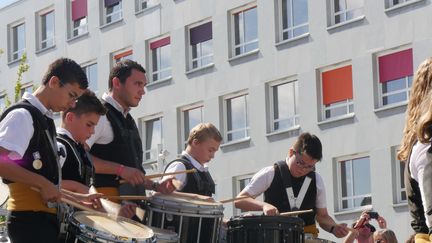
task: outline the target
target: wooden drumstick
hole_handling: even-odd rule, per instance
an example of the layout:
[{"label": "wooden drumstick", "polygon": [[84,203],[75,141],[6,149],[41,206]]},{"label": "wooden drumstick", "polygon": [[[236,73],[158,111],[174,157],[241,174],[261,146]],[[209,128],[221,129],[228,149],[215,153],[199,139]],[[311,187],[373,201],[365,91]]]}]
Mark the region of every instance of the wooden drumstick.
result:
[{"label": "wooden drumstick", "polygon": [[121,200],[143,200],[147,201],[151,199],[151,197],[145,196],[135,195],[131,195],[115,196],[105,195],[101,197],[106,199]]},{"label": "wooden drumstick", "polygon": [[[187,173],[194,173],[198,171],[195,169],[191,169],[189,170],[185,170],[173,172],[163,173],[148,175],[143,176],[147,179],[152,179],[165,176],[172,175]],[[118,182],[121,184],[127,183],[127,181],[122,179]]]},{"label": "wooden drumstick", "polygon": [[233,202],[235,201],[245,199],[250,197],[248,196],[241,196],[237,197],[228,199],[220,200],[219,202],[223,204],[226,203]]},{"label": "wooden drumstick", "polygon": [[308,209],[310,210],[302,210],[289,212],[281,213],[280,216],[291,216],[300,214],[311,213],[313,212],[313,209]]}]

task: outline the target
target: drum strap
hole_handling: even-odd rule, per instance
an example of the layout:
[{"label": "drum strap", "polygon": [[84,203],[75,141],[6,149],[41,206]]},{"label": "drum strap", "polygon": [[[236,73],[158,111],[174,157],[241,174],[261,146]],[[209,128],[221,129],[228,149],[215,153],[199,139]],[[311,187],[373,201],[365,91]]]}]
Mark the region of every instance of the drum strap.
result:
[{"label": "drum strap", "polygon": [[289,169],[285,161],[281,161],[283,162],[278,162],[277,165],[279,168],[280,173],[283,180],[284,186],[286,189],[287,196],[292,211],[299,210],[301,206],[307,191],[309,187],[312,180],[313,179],[308,176],[306,176],[304,180],[301,188],[297,196],[298,197],[295,197],[292,186],[291,175],[285,171]]}]

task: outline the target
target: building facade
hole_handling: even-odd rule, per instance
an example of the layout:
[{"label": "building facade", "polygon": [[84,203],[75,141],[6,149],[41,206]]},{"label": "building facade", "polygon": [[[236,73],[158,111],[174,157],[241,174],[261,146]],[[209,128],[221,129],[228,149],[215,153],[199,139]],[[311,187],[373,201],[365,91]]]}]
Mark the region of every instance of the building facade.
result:
[{"label": "building facade", "polygon": [[[285,158],[288,150],[299,134],[306,131],[317,135],[323,143],[323,158],[316,169],[322,176],[326,186],[328,212],[339,222],[351,224],[364,209],[372,209],[386,218],[389,228],[395,231],[400,241],[407,239],[411,233],[403,180],[403,164],[396,159],[396,151],[401,139],[409,91],[416,68],[425,59],[431,56],[432,29],[428,27],[432,21],[430,0],[327,0],[323,1],[291,0],[254,1],[236,0],[73,0],[21,0],[0,9],[0,47],[4,52],[0,57],[0,105],[4,108],[6,97],[13,98],[18,64],[22,54],[26,53],[30,70],[23,75],[23,90],[30,91],[39,84],[48,64],[58,57],[69,57],[81,64],[89,76],[90,88],[100,96],[107,90],[109,70],[116,61],[126,58],[136,60],[145,66],[149,83],[140,105],[131,112],[137,120],[143,141],[144,157],[143,165],[150,172],[163,170],[164,165],[182,152],[190,129],[198,122],[211,122],[221,130],[224,140],[219,151],[208,167],[216,181],[216,199],[230,198],[238,194],[258,170]],[[230,217],[241,213],[230,205],[225,205],[225,216]],[[331,235],[322,231],[321,237],[336,240]]]}]

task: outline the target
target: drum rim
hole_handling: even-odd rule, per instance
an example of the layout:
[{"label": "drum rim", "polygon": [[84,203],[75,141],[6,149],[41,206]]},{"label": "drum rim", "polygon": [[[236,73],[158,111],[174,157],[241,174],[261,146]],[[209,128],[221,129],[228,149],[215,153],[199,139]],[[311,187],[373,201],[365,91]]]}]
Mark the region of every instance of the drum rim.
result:
[{"label": "drum rim", "polygon": [[[221,212],[217,212],[209,214],[205,214],[200,211],[200,213],[185,212],[177,211],[173,211],[172,209],[162,208],[154,208],[150,206],[149,205],[148,210],[155,212],[169,214],[171,214],[179,216],[198,217],[199,218],[221,218],[224,216],[223,211]],[[196,212],[197,211],[193,209],[190,211],[192,211]]]},{"label": "drum rim", "polygon": [[116,216],[117,219],[120,219],[139,227],[146,228],[150,230],[151,236],[147,238],[133,237],[115,235],[110,232],[103,231],[87,225],[78,221],[75,217],[77,215],[92,215],[105,216],[109,217],[109,215],[105,213],[101,212],[78,211],[73,213],[70,218],[70,224],[74,226],[81,230],[85,229],[85,232],[80,232],[88,235],[90,239],[99,239],[106,240],[110,241],[115,240],[115,242],[132,242],[136,243],[140,242],[145,243],[154,241],[155,235],[153,231],[147,226],[127,218],[120,216]]},{"label": "drum rim", "polygon": [[[175,204],[183,204],[197,206],[205,208],[222,208],[223,211],[223,204],[218,202],[212,202],[202,201],[195,199],[190,199],[190,200],[183,198],[177,198],[173,196],[165,195],[154,195],[149,202],[149,203],[153,203],[158,204],[155,202],[159,202],[165,204],[166,204],[167,201],[172,203]],[[196,203],[193,202],[202,202],[202,204]]]}]

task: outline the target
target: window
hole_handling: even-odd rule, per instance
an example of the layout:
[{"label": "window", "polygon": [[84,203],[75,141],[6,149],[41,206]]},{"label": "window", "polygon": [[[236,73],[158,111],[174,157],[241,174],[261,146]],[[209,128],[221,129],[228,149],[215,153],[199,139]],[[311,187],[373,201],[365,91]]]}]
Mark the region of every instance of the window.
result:
[{"label": "window", "polygon": [[[235,190],[233,194],[235,194],[232,196],[236,196],[237,195],[250,183],[253,176],[253,174],[247,174],[249,175],[245,175],[234,177],[233,180]],[[244,210],[236,209],[234,206],[234,215],[239,215],[243,212],[245,212]],[[255,198],[258,200],[262,200],[262,196]]]},{"label": "window", "polygon": [[189,70],[191,70],[202,67],[206,66],[213,63],[213,51],[212,28],[212,22],[208,22],[198,26],[193,27],[189,29],[189,38],[190,42],[189,51],[190,58],[189,65]]},{"label": "window", "polygon": [[144,161],[156,161],[158,157],[159,151],[158,149],[162,149],[163,142],[162,131],[162,118],[160,117],[142,121],[142,125],[141,130],[144,133],[142,137],[145,138],[143,146],[144,146]]},{"label": "window", "polygon": [[102,15],[103,19],[102,20],[102,25],[104,25],[112,23],[118,21],[122,19],[122,1],[120,0],[104,0],[104,7],[102,10],[103,14]]},{"label": "window", "polygon": [[226,129],[225,137],[227,142],[239,141],[240,140],[245,139],[249,137],[249,129],[248,98],[248,94],[243,94],[235,96],[229,96],[224,99],[224,110],[226,115],[225,124]]},{"label": "window", "polygon": [[370,157],[355,157],[353,158],[345,159],[337,161],[338,179],[338,193],[339,197],[338,200],[339,210],[348,210],[363,207],[361,206],[372,205],[370,171]]},{"label": "window", "polygon": [[392,161],[392,165],[394,169],[394,184],[395,186],[394,191],[396,196],[394,198],[394,202],[397,204],[403,203],[407,203],[407,197],[405,183],[404,178],[405,164],[403,161],[399,161],[397,158],[397,154],[398,146],[395,146],[391,148]]},{"label": "window", "polygon": [[378,85],[379,97],[379,107],[381,107],[402,102],[407,102],[408,99],[413,77],[413,56],[412,49],[409,49],[379,56],[377,62],[378,60],[379,81]]},{"label": "window", "polygon": [[33,94],[33,85],[32,83],[28,83],[23,85],[22,86],[20,92],[20,99],[24,94],[26,92],[31,94],[32,92]]},{"label": "window", "polygon": [[257,7],[253,6],[245,9],[233,11],[231,15],[232,27],[233,35],[232,52],[232,56],[236,56],[248,53],[254,51],[258,49],[258,37],[257,14]]},{"label": "window", "polygon": [[352,82],[352,65],[346,66],[327,71],[322,72],[321,78],[322,80],[322,120],[324,120],[342,116],[348,114],[354,113],[353,95]]},{"label": "window", "polygon": [[341,23],[361,17],[363,14],[363,7],[364,3],[363,0],[330,0],[331,4],[331,25],[333,25]]},{"label": "window", "polygon": [[386,0],[386,8],[389,8],[404,4],[405,3],[413,2],[415,1],[409,0]]},{"label": "window", "polygon": [[83,67],[83,69],[85,72],[87,76],[89,84],[89,87],[87,87],[97,95],[98,93],[98,82],[97,67],[97,63],[91,63],[93,64],[89,64]]},{"label": "window", "polygon": [[170,40],[170,36],[151,42],[150,44],[152,71],[152,82],[167,79],[171,77],[171,55]]},{"label": "window", "polygon": [[180,151],[185,148],[187,147],[187,142],[190,130],[198,124],[203,122],[203,107],[200,103],[199,105],[185,107],[181,109],[181,119],[182,129],[181,133],[182,137],[182,148]]},{"label": "window", "polygon": [[136,13],[143,11],[152,7],[160,4],[160,0],[135,0],[135,9]]},{"label": "window", "polygon": [[131,50],[127,50],[129,51],[126,51],[116,54],[113,55],[113,59],[114,63],[116,63],[123,60],[130,59],[128,60],[133,60],[133,51]]},{"label": "window", "polygon": [[9,43],[9,60],[10,62],[14,61],[19,60],[25,51],[26,50],[25,37],[25,23],[21,22],[20,23],[9,25],[10,40]]},{"label": "window", "polygon": [[70,0],[70,18],[68,22],[69,26],[69,32],[68,37],[71,38],[75,37],[80,36],[88,32],[88,16],[87,18],[88,13],[87,0]]},{"label": "window", "polygon": [[270,132],[275,132],[280,131],[287,130],[294,127],[299,125],[298,104],[299,104],[298,95],[298,84],[297,80],[292,81],[288,82],[285,80],[269,83],[269,89],[270,118],[271,127]]},{"label": "window", "polygon": [[54,19],[54,10],[50,9],[52,10],[40,12],[37,14],[37,18],[38,40],[38,50],[42,50],[51,47],[55,45],[55,40]]},{"label": "window", "polygon": [[300,36],[309,32],[308,17],[308,5],[307,0],[278,0],[281,7],[280,10],[279,16],[281,16],[279,19],[281,28],[279,29],[280,35],[279,41],[291,39]]}]

